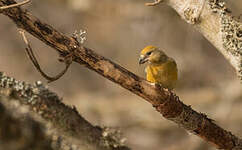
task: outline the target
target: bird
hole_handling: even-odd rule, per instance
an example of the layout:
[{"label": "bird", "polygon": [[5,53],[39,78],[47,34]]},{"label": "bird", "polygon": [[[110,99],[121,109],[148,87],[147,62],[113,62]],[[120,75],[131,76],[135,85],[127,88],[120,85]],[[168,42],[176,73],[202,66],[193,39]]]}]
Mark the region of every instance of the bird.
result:
[{"label": "bird", "polygon": [[167,89],[172,90],[176,85],[178,78],[178,72],[177,65],[174,59],[170,57],[167,56],[160,48],[153,46],[149,45],[151,46],[146,46],[142,51],[141,49],[139,60],[139,64],[143,64],[147,62],[148,64],[145,69],[146,75],[146,80],[147,80],[152,84],[158,84]]}]

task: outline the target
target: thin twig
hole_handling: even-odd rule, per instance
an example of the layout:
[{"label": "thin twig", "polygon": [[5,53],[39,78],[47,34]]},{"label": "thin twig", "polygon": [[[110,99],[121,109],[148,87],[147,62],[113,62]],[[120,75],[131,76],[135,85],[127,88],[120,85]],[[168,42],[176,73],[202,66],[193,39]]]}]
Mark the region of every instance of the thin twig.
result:
[{"label": "thin twig", "polygon": [[20,29],[19,33],[21,34],[26,45],[27,45],[26,52],[31,61],[35,67],[44,78],[48,80],[48,83],[55,81],[62,77],[67,71],[71,63],[71,60],[69,59],[72,59],[70,55],[70,58],[68,54],[68,56],[64,58],[64,61],[66,65],[64,70],[57,75],[53,77],[51,77],[44,72],[41,68],[39,64],[37,59],[36,58],[30,45],[25,35],[24,31]]},{"label": "thin twig", "polygon": [[145,3],[146,6],[155,6],[161,3],[163,0],[156,0],[153,2],[149,3]]},{"label": "thin twig", "polygon": [[14,4],[6,6],[4,6],[0,7],[0,11],[6,9],[16,7],[29,3],[31,0],[25,0],[25,1]]}]

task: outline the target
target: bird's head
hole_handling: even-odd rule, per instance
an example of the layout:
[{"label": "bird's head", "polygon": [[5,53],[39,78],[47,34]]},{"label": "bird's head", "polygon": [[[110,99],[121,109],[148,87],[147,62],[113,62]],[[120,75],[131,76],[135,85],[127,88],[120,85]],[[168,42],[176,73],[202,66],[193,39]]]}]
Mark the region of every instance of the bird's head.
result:
[{"label": "bird's head", "polygon": [[148,46],[144,48],[140,53],[139,64],[143,64],[147,62],[157,64],[161,64],[167,61],[168,58],[166,54],[158,48],[154,46]]}]

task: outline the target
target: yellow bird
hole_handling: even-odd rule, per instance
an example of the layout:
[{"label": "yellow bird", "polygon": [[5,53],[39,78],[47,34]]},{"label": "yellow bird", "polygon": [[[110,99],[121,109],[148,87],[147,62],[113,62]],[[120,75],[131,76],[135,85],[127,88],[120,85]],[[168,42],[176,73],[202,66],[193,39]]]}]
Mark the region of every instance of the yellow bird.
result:
[{"label": "yellow bird", "polygon": [[145,69],[146,74],[146,78],[149,82],[157,84],[159,84],[164,87],[169,89],[173,89],[175,87],[178,77],[178,72],[176,63],[174,59],[169,57],[162,51],[158,48],[153,46],[147,46],[141,51],[139,60],[139,64],[143,64],[147,62],[149,63]]}]

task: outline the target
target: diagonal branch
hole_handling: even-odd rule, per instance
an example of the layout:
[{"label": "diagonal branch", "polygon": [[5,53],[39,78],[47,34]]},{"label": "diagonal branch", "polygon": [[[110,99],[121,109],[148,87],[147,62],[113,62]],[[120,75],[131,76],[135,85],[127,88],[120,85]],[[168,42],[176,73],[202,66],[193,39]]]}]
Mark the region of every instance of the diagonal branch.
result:
[{"label": "diagonal branch", "polygon": [[[139,77],[131,72],[109,60],[97,54],[90,49],[82,46],[79,46],[76,40],[63,34],[56,30],[54,28],[35,17],[26,10],[19,8],[11,8],[11,9],[3,11],[3,14],[7,16],[16,23],[17,26],[25,30],[48,45],[57,50],[61,55],[65,55],[71,53],[70,50],[76,49],[73,60],[78,63],[82,65],[84,63],[86,67],[94,71],[117,84],[148,101],[159,112],[167,119],[172,121],[189,131],[199,136],[205,140],[214,144],[216,147],[224,149],[242,149],[242,141],[237,137],[233,135],[229,132],[218,126],[205,115],[194,111],[191,107],[184,104],[180,101],[179,97],[172,92],[160,87],[152,85],[144,79]],[[0,5],[9,4],[14,3],[14,0],[1,0]]]}]

